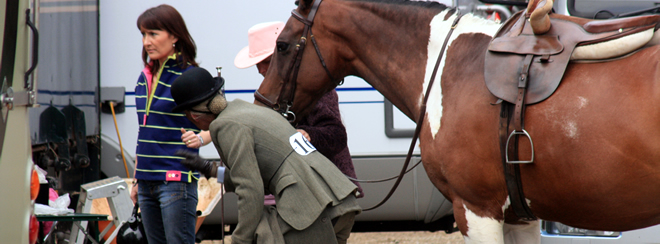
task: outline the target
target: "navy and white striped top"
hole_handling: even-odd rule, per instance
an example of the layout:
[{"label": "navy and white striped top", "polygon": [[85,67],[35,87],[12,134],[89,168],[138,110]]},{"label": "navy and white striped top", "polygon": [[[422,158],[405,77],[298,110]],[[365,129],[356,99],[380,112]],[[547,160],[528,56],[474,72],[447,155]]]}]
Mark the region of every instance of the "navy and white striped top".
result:
[{"label": "navy and white striped top", "polygon": [[[152,78],[159,81],[153,85],[147,84],[152,77],[148,67],[143,70],[138,80],[135,90],[136,107],[139,124],[138,141],[136,150],[137,166],[135,178],[140,180],[192,182],[201,176],[198,172],[192,171],[179,162],[184,158],[173,154],[180,149],[185,149],[198,153],[198,149],[187,148],[181,140],[181,128],[199,133],[200,130],[181,113],[172,113],[171,111],[176,105],[170,93],[170,87],[173,81],[186,70],[194,66],[189,65],[185,70],[177,64],[175,53],[169,57],[157,75]],[[148,88],[152,91],[153,95],[149,97]]]}]

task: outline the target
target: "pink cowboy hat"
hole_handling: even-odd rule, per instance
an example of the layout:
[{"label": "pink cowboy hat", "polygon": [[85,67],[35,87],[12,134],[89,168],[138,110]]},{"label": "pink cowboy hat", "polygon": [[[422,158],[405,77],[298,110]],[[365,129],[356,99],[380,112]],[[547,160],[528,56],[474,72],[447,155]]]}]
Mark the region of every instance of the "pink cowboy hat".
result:
[{"label": "pink cowboy hat", "polygon": [[234,63],[236,67],[243,69],[254,65],[262,61],[273,54],[276,44],[276,40],[286,23],[279,21],[274,22],[268,22],[255,25],[248,30],[248,39],[249,45],[241,50],[239,52],[235,58]]}]

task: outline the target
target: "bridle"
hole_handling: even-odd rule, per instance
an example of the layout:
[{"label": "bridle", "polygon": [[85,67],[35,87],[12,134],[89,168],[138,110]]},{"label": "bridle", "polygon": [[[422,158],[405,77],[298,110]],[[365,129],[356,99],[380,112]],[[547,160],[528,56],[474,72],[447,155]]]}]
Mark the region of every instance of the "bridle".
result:
[{"label": "bridle", "polygon": [[[264,96],[256,90],[254,94],[256,100],[267,106],[272,108],[278,112],[290,122],[294,122],[296,119],[296,114],[289,110],[292,107],[296,88],[298,74],[304,49],[307,43],[307,39],[308,33],[310,38],[322,65],[331,81],[337,81],[330,72],[322,56],[319,48],[311,29],[315,15],[322,0],[315,0],[311,8],[309,15],[305,18],[294,9],[291,13],[293,17],[301,22],[305,25],[302,35],[295,48],[294,59],[287,72],[279,95],[276,102],[273,102]],[[343,77],[340,81],[335,82],[337,86],[342,85],[344,81]]]},{"label": "bridle", "polygon": [[[335,81],[327,67],[312,33],[311,28],[315,15],[322,0],[314,0],[310,13],[306,19],[294,9],[292,12],[293,17],[305,24],[302,35],[296,47],[294,58],[294,62],[292,62],[284,81],[277,103],[271,101],[257,91],[254,94],[256,100],[272,108],[277,111],[291,122],[295,122],[296,116],[290,109],[293,103],[296,86],[297,77],[302,57],[302,54],[305,47],[308,32],[323,67],[331,81]],[[411,159],[426,113],[426,105],[441,61],[449,40],[460,19],[464,16],[457,12],[457,16],[454,20],[442,46],[436,62],[425,93],[413,138],[403,167],[396,181],[387,195],[383,200],[374,206],[369,208],[363,209],[363,211],[369,211],[377,208],[386,202],[393,194],[405,174]],[[338,87],[343,83],[343,79],[337,82]],[[289,93],[286,97],[287,84],[289,88]]]}]

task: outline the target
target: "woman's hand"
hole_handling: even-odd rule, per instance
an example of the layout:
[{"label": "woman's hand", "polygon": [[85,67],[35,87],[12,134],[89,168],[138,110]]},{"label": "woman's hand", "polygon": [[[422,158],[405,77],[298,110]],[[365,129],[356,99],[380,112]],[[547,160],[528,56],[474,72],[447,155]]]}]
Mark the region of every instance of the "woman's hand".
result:
[{"label": "woman's hand", "polygon": [[211,138],[210,133],[207,129],[202,131],[198,134],[196,134],[192,131],[187,131],[183,128],[181,128],[182,137],[181,138],[188,148],[199,148],[206,145],[210,143],[212,139]]},{"label": "woman's hand", "polygon": [[200,148],[203,144],[202,140],[201,142],[200,140],[200,136],[199,136],[192,131],[187,131],[183,128],[181,128],[181,132],[182,134],[181,138],[188,148]]},{"label": "woman's hand", "polygon": [[310,142],[311,142],[311,139],[309,135],[305,130],[301,129],[295,129],[302,134],[305,138],[306,139]]},{"label": "woman's hand", "polygon": [[130,197],[134,204],[136,204],[138,199],[137,197],[138,193],[138,187],[137,180],[133,185],[131,190]]}]

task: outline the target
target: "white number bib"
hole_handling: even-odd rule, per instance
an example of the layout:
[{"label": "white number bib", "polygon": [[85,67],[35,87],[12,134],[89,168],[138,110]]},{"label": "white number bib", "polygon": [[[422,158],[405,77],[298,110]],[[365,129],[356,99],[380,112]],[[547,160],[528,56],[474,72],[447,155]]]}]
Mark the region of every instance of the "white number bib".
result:
[{"label": "white number bib", "polygon": [[307,155],[312,152],[317,150],[316,149],[302,134],[302,133],[298,132],[290,137],[289,140],[292,147],[298,154],[303,155]]}]

